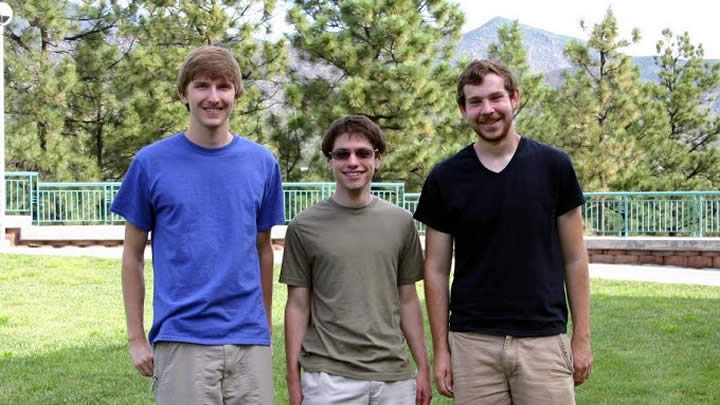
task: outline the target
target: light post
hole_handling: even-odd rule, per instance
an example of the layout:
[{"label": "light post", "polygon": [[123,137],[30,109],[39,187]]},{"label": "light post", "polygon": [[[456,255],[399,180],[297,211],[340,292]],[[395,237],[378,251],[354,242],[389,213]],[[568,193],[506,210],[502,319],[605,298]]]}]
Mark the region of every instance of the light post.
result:
[{"label": "light post", "polygon": [[9,242],[5,239],[6,227],[6,195],[5,172],[5,143],[4,120],[4,30],[4,26],[8,24],[12,18],[13,14],[12,8],[6,3],[0,1],[0,252],[6,251],[9,246]]}]

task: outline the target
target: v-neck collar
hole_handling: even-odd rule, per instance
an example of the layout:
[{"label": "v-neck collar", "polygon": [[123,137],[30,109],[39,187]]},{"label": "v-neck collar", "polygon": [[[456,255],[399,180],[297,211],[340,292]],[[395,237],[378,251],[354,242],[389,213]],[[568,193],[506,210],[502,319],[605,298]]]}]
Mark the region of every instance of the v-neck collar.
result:
[{"label": "v-neck collar", "polygon": [[481,167],[483,171],[493,175],[501,175],[507,171],[513,164],[518,154],[524,146],[526,142],[526,138],[520,135],[520,139],[516,148],[511,158],[505,166],[501,170],[496,172],[488,168],[483,164],[478,155],[474,147],[474,143],[469,145],[469,150],[475,162]]}]

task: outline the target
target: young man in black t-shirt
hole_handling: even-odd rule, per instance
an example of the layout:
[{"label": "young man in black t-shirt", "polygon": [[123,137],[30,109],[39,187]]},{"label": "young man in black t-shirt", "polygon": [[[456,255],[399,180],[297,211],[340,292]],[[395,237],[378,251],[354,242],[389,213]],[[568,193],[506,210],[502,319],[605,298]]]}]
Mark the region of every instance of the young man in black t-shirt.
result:
[{"label": "young man in black t-shirt", "polygon": [[[425,289],[435,353],[434,373],[438,391],[455,399],[455,404],[574,404],[574,386],[582,384],[590,375],[592,356],[590,340],[588,263],[583,241],[581,205],[585,202],[570,159],[564,152],[518,135],[513,127],[513,111],[519,105],[520,96],[515,77],[506,67],[496,61],[473,61],[458,79],[457,100],[461,113],[478,136],[475,142],[437,165],[428,176],[415,215],[416,219],[426,224]],[[455,267],[451,301],[448,289],[453,243],[455,250]],[[572,341],[565,335],[568,316],[566,290],[573,322]]]}]

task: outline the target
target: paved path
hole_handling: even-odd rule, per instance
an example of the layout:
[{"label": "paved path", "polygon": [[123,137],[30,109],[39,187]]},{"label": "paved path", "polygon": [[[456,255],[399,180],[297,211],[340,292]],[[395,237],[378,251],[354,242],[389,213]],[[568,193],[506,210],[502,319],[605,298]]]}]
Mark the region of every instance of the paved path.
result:
[{"label": "paved path", "polygon": [[618,280],[645,281],[664,283],[696,284],[701,285],[716,286],[720,287],[720,270],[716,269],[697,269],[669,266],[608,264],[592,263],[590,266],[590,274],[591,278]]},{"label": "paved path", "polygon": [[[589,265],[591,278],[639,281],[647,281],[665,283],[675,283],[720,286],[720,269],[696,269],[667,266],[639,265],[619,265],[594,263]],[[103,247],[99,246],[83,247],[64,247],[60,248],[46,247],[33,248],[25,246],[10,247],[7,253],[16,254],[48,255],[59,256],[86,256],[121,259],[122,247]],[[282,251],[275,250],[275,262],[280,263],[282,256]],[[150,259],[152,250],[148,247],[145,252],[146,258]]]}]

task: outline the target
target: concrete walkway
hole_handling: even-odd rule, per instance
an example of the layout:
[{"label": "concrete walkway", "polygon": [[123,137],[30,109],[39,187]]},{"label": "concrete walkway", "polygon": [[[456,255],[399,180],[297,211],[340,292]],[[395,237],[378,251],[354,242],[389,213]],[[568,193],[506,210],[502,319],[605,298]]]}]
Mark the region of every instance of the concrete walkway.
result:
[{"label": "concrete walkway", "polygon": [[[624,265],[592,263],[590,267],[590,278],[638,281],[646,281],[664,283],[671,283],[692,284],[714,286],[720,286],[720,270],[714,269],[708,269],[702,270],[669,266],[637,265]],[[120,259],[122,255],[122,247],[103,247],[99,246],[81,247],[61,247],[63,248],[15,246],[8,249],[6,253],[17,254],[63,256],[85,256]],[[275,262],[280,263],[282,259],[282,250],[275,250]],[[144,253],[147,259],[151,259],[151,250],[149,246]]]},{"label": "concrete walkway", "polygon": [[593,278],[615,280],[646,281],[664,283],[694,284],[720,287],[720,270],[716,269],[697,269],[669,266],[640,265],[604,264],[598,263],[590,263],[590,277]]}]

